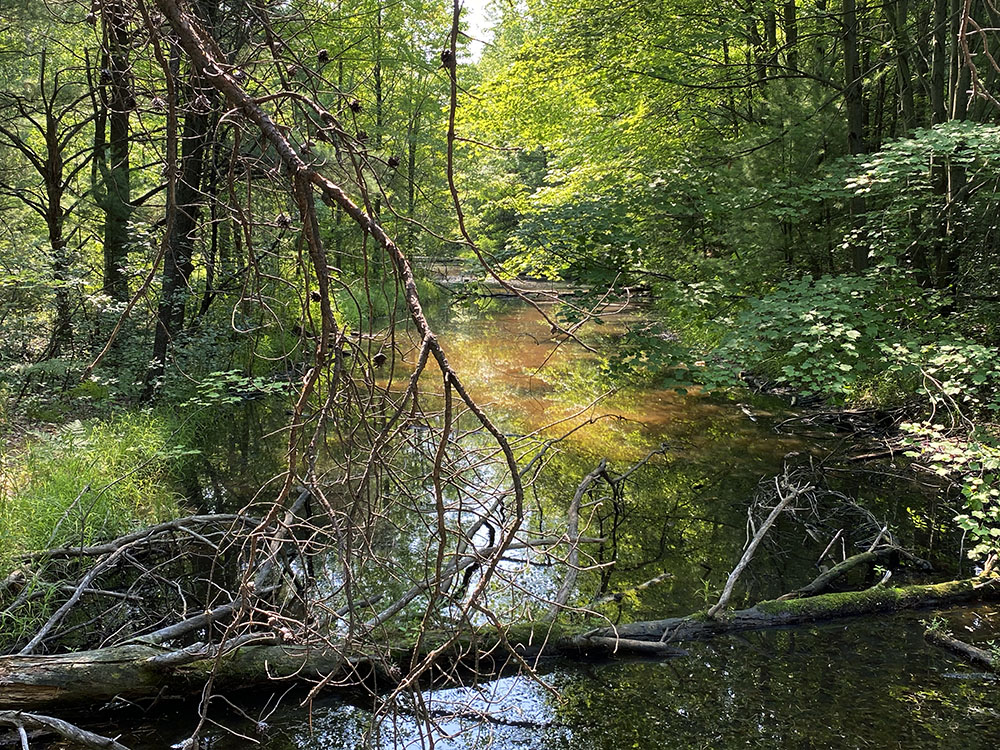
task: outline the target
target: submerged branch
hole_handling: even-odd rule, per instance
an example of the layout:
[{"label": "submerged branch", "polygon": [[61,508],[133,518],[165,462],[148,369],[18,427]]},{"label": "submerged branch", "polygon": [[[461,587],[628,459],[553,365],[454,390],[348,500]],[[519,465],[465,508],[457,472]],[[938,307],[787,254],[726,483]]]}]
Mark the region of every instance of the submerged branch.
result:
[{"label": "submerged branch", "polygon": [[129,750],[125,746],[119,743],[114,739],[87,731],[65,721],[52,717],[18,711],[0,710],[0,724],[13,727],[18,730],[21,735],[22,747],[27,747],[25,729],[38,730],[55,735],[77,746],[97,750]]},{"label": "submerged branch", "polygon": [[960,657],[965,662],[992,672],[1000,672],[1000,660],[993,654],[985,650],[964,642],[938,629],[928,629],[925,633],[925,637],[928,642]]}]

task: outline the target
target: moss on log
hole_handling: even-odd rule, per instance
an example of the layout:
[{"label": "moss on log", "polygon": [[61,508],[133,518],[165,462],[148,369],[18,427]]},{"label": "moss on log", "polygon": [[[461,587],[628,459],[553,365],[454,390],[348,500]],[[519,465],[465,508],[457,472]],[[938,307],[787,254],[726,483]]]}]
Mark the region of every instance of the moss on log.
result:
[{"label": "moss on log", "polygon": [[573,639],[576,646],[586,648],[589,638],[660,639],[670,642],[704,639],[727,633],[817,623],[842,618],[889,613],[900,610],[952,606],[972,601],[1000,598],[1000,583],[996,580],[967,579],[934,584],[914,585],[897,588],[878,586],[862,591],[824,594],[806,598],[764,601],[751,608],[729,612],[716,619],[709,618],[704,613],[653,621],[645,621],[598,629]]}]

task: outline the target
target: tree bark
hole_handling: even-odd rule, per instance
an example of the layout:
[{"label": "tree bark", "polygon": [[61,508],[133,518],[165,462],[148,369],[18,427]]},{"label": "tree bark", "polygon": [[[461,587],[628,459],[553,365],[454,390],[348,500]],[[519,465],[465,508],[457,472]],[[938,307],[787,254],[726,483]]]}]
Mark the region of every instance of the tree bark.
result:
[{"label": "tree bark", "polygon": [[[169,693],[195,693],[212,673],[217,690],[231,691],[276,681],[314,682],[334,674],[350,686],[371,678],[384,688],[393,684],[379,659],[348,655],[345,648],[274,644],[237,646],[221,655],[193,650],[172,650],[139,642],[73,654],[0,656],[0,710],[102,703],[117,697],[133,700]],[[504,661],[503,652],[512,650],[522,656],[549,653],[580,657],[626,652],[643,654],[676,655],[669,644],[711,638],[732,633],[808,624],[922,608],[943,607],[1000,598],[998,579],[972,579],[894,588],[878,586],[863,591],[827,594],[804,599],[766,601],[714,620],[703,614],[590,629],[540,621],[512,626],[501,632],[489,628],[462,639],[443,657],[479,665]],[[401,640],[386,649],[395,663],[410,664],[413,644]],[[432,651],[436,640],[428,635],[422,649]]]},{"label": "tree bark", "polygon": [[129,114],[134,105],[127,52],[129,40],[127,17],[122,0],[111,0],[101,4],[106,34],[106,49],[101,73],[104,105],[110,130],[107,143],[100,144],[95,158],[101,169],[105,190],[100,203],[105,215],[103,245],[103,291],[117,302],[127,302],[129,298],[127,277],[124,271],[128,255],[128,225],[131,215]]}]

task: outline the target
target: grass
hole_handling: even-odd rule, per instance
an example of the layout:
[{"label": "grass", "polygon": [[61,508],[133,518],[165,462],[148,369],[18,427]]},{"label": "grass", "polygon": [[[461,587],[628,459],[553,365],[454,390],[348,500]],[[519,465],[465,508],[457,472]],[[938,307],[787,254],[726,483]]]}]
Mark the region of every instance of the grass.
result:
[{"label": "grass", "polygon": [[140,526],[160,521],[180,514],[180,498],[174,488],[174,478],[192,452],[184,446],[184,438],[191,435],[191,427],[171,414],[147,411],[127,413],[88,423],[73,421],[50,433],[33,433],[18,447],[0,455],[0,575],[9,570],[19,555],[53,546],[88,544],[119,535]]}]

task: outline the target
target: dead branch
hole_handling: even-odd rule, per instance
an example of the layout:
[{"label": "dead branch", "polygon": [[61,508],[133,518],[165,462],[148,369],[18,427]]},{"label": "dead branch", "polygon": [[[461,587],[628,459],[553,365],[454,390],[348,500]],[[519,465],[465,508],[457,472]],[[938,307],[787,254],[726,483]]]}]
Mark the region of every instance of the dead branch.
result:
[{"label": "dead branch", "polygon": [[779,597],[780,601],[816,595],[823,592],[835,581],[842,577],[855,568],[867,564],[873,563],[886,557],[895,550],[891,547],[883,547],[876,550],[872,550],[857,554],[834,566],[817,577],[810,583],[796,590]]},{"label": "dead branch", "polygon": [[575,585],[579,570],[579,546],[574,540],[578,537],[579,531],[580,507],[583,496],[589,487],[600,478],[607,475],[607,459],[602,459],[597,467],[584,477],[578,486],[569,507],[567,515],[567,535],[570,540],[570,550],[567,560],[568,570],[556,595],[550,606],[547,616],[550,620],[554,619],[565,606]]},{"label": "dead branch", "polygon": [[24,729],[40,730],[47,733],[56,735],[74,745],[95,750],[128,750],[128,748],[113,739],[84,730],[63,720],[47,716],[19,711],[0,710],[0,723],[18,729],[21,735],[22,748],[27,747],[27,739]]},{"label": "dead branch", "polygon": [[758,546],[781,513],[793,500],[809,491],[812,486],[791,484],[787,471],[784,477],[784,488],[777,477],[774,481],[779,500],[766,519],[754,535],[737,565],[730,574],[718,602],[708,610],[708,617],[715,618],[727,605],[737,581],[750,562]]}]

